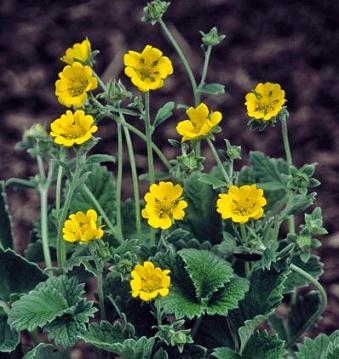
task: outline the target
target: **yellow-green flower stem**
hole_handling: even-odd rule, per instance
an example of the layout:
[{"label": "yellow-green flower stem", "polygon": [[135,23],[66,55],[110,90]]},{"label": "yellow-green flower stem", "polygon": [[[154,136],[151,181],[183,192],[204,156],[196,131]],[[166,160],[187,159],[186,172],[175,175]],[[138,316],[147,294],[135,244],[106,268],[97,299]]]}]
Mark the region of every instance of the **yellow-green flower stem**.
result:
[{"label": "yellow-green flower stem", "polygon": [[154,183],[155,181],[154,158],[153,160],[152,138],[152,132],[153,132],[151,124],[150,115],[150,97],[149,92],[145,92],[145,131],[146,135],[147,157],[148,165],[149,179],[149,183],[150,185]]},{"label": "yellow-green flower stem", "polygon": [[225,169],[225,168],[222,162],[212,141],[210,140],[212,139],[207,138],[207,142],[215,159],[220,170],[227,184],[227,185],[231,185],[231,180]]},{"label": "yellow-green flower stem", "polygon": [[109,219],[106,213],[91,191],[85,183],[82,188],[82,190],[87,196],[91,201],[96,210],[97,210],[103,219],[105,223],[109,228],[114,236],[120,244],[123,242],[123,239],[119,232],[117,232],[111,221]]},{"label": "yellow-green flower stem", "polygon": [[197,84],[190,65],[183,52],[181,48],[171,33],[167,26],[162,19],[161,20],[160,18],[159,23],[165,35],[176,51],[183,65],[191,83],[194,99],[195,106],[197,106],[199,102],[199,97]]},{"label": "yellow-green flower stem", "polygon": [[[245,224],[241,224],[239,225],[240,229],[240,233],[242,241],[243,244],[246,245],[247,233],[246,229],[246,225]],[[250,276],[251,270],[250,262],[246,261],[244,263],[244,270],[246,278],[247,278]]]},{"label": "yellow-green flower stem", "polygon": [[[290,172],[291,167],[293,164],[288,135],[287,119],[287,115],[285,113],[281,118],[282,133],[284,149],[285,155],[289,170]],[[292,234],[296,233],[295,232],[295,224],[294,217],[292,214],[288,219],[288,224],[289,232]],[[291,199],[291,193],[288,198]]]},{"label": "yellow-green flower stem", "polygon": [[[131,171],[132,178],[133,192],[134,197],[135,217],[135,221],[137,234],[140,239],[141,233],[140,201],[139,188],[137,171],[135,158],[134,153],[133,145],[129,131],[127,127],[123,126],[126,141],[128,152]],[[121,122],[124,123],[125,121],[124,117],[120,113]]]},{"label": "yellow-green flower stem", "polygon": [[[105,111],[105,115],[110,118],[117,122],[122,124],[122,126],[127,128],[133,133],[146,142],[146,135],[132,125],[126,122],[121,123],[120,119],[111,112],[116,112],[123,115],[128,115],[137,117],[140,115],[139,114],[133,111],[126,109],[115,109],[111,111],[106,111],[106,109],[98,100],[93,97],[92,99],[100,108],[101,109]],[[153,150],[166,168],[169,170],[171,166],[165,155],[164,155],[160,149],[156,144],[152,143],[152,146]]]},{"label": "yellow-green flower stem", "polygon": [[116,223],[118,230],[120,239],[121,238],[123,238],[122,229],[122,221],[121,206],[122,186],[123,164],[123,143],[122,134],[121,123],[117,123],[117,131],[118,143],[117,156],[118,160],[117,177],[116,181],[117,181],[116,207]]},{"label": "yellow-green flower stem", "polygon": [[62,182],[63,172],[63,168],[60,164],[58,167],[58,168],[56,184],[55,197],[55,202],[56,210],[59,211],[61,207],[61,200]]},{"label": "yellow-green flower stem", "polygon": [[84,161],[83,155],[76,155],[76,167],[73,176],[69,180],[69,186],[65,198],[64,204],[62,208],[61,212],[59,216],[57,236],[57,261],[59,269],[62,273],[64,268],[66,260],[66,244],[64,240],[63,241],[62,229],[67,216],[72,198],[74,192],[78,187],[78,179],[79,179],[82,162]]},{"label": "yellow-green flower stem", "polygon": [[45,170],[43,166],[42,158],[39,156],[37,156],[40,178],[40,182],[38,186],[38,189],[40,197],[41,226],[42,247],[45,263],[47,271],[49,276],[53,276],[52,264],[50,252],[49,248],[48,231],[48,191],[52,181],[53,172],[54,166],[52,161],[49,162],[49,169],[47,179],[46,177]]},{"label": "yellow-green flower stem", "polygon": [[320,303],[318,308],[312,315],[304,325],[294,336],[289,339],[288,344],[289,346],[293,346],[300,336],[309,328],[314,324],[326,308],[327,304],[327,296],[325,291],[322,285],[314,278],[310,274],[294,264],[290,264],[290,269],[303,277],[310,283],[319,291],[320,299]]},{"label": "yellow-green flower stem", "polygon": [[202,71],[201,78],[200,82],[198,86],[198,96],[197,94],[198,103],[200,103],[201,93],[201,88],[204,86],[209,64],[211,52],[213,47],[210,44],[205,51],[204,63]]}]

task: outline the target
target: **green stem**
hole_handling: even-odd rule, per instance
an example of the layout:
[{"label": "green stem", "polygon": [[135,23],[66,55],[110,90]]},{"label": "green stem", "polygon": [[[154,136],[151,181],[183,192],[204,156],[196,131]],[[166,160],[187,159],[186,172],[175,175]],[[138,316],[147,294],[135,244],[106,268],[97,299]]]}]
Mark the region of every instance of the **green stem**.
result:
[{"label": "green stem", "polygon": [[150,185],[154,183],[155,181],[154,159],[153,159],[152,138],[152,130],[150,116],[150,97],[149,92],[145,92],[145,127],[146,137],[147,155],[148,167],[149,177],[149,181]]},{"label": "green stem", "polygon": [[98,269],[98,265],[97,264],[97,291],[98,295],[100,312],[101,320],[106,320],[106,312],[104,302],[103,280],[103,269],[101,265]]},{"label": "green stem", "polygon": [[93,70],[93,74],[98,81],[99,84],[103,91],[106,91],[107,90],[107,86],[106,85],[101,79],[99,75]]},{"label": "green stem", "polygon": [[133,146],[129,131],[126,127],[123,127],[127,145],[129,157],[131,171],[133,188],[134,199],[135,215],[136,230],[139,238],[141,237],[141,232],[140,201],[139,190],[137,170],[136,165],[134,153]]},{"label": "green stem", "polygon": [[118,151],[117,156],[118,160],[117,179],[117,183],[116,212],[116,222],[119,234],[118,238],[123,238],[122,229],[122,221],[121,206],[122,202],[121,198],[122,194],[122,186],[123,164],[123,148],[122,135],[121,124],[117,122],[117,127],[118,147]]},{"label": "green stem", "polygon": [[63,171],[63,167],[60,165],[59,164],[58,170],[56,184],[56,191],[55,196],[56,210],[59,211],[61,207],[61,199],[62,183]]},{"label": "green stem", "polygon": [[199,104],[198,91],[197,84],[190,65],[183,52],[181,48],[175,39],[166,25],[162,19],[160,19],[159,22],[162,29],[165,35],[176,51],[183,65],[191,83],[194,98],[195,106]]},{"label": "green stem", "polygon": [[198,92],[198,102],[200,102],[201,89],[205,83],[206,75],[207,77],[207,72],[209,64],[212,47],[210,44],[205,51],[205,56],[203,68],[200,82],[198,86],[199,91]]},{"label": "green stem", "polygon": [[207,142],[216,161],[219,168],[220,169],[227,184],[229,185],[231,184],[231,180],[228,175],[218,154],[213,143],[210,139],[207,139]]},{"label": "green stem", "polygon": [[[287,118],[287,114],[285,114],[281,116],[282,135],[283,139],[284,150],[289,170],[289,173],[293,164],[291,151],[289,141],[288,135]],[[295,232],[295,224],[294,217],[292,214],[288,219],[288,223],[289,233],[294,234]],[[290,194],[289,194],[287,198],[292,199]]]},{"label": "green stem", "polygon": [[291,338],[290,338],[288,342],[289,346],[292,346],[305,331],[314,324],[326,308],[327,304],[327,296],[325,291],[322,285],[314,278],[308,273],[301,268],[291,263],[290,269],[303,277],[310,283],[319,291],[320,297],[320,301],[318,309],[313,313],[309,319],[299,331]]},{"label": "green stem", "polygon": [[85,183],[82,188],[83,192],[86,194],[93,204],[96,209],[100,214],[109,228],[120,244],[124,241],[123,240],[121,236],[120,238],[119,235],[115,229],[112,223],[107,216],[105,211],[104,210],[91,191]]}]

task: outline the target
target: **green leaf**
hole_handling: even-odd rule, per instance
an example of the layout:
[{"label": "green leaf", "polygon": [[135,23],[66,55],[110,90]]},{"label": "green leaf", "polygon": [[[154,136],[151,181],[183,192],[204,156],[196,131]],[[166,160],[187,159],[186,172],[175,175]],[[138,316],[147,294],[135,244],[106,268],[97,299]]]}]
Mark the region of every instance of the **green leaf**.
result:
[{"label": "green leaf", "polygon": [[160,348],[156,353],[154,353],[153,357],[152,355],[152,359],[169,359],[167,352],[162,348]]},{"label": "green leaf", "polygon": [[93,317],[97,309],[93,307],[93,302],[88,301],[83,299],[73,308],[66,313],[55,319],[50,323],[46,325],[44,329],[48,334],[48,338],[54,340],[56,344],[60,344],[64,347],[68,347],[72,345],[77,341],[78,335],[86,330],[86,325],[91,317]]},{"label": "green leaf", "polygon": [[311,193],[307,195],[298,195],[298,194],[293,196],[293,200],[287,207],[284,211],[284,213],[286,216],[299,214],[314,203],[316,197],[316,193]]},{"label": "green leaf", "polygon": [[96,323],[90,324],[87,331],[80,334],[79,338],[83,340],[88,344],[92,345],[100,349],[115,353],[126,359],[137,359],[152,358],[151,354],[153,349],[155,339],[151,338],[141,337],[136,340],[134,339],[124,339],[124,335],[119,324],[115,324],[113,325],[105,321],[104,321],[99,324]]},{"label": "green leaf", "polygon": [[69,356],[65,353],[58,351],[54,346],[50,344],[41,343],[34,347],[33,349],[26,353],[23,359],[67,359],[68,357]]},{"label": "green leaf", "polygon": [[284,347],[285,342],[274,335],[269,335],[264,332],[256,332],[251,338],[248,342],[242,355],[242,359],[281,359],[285,358],[286,351]]},{"label": "green leaf", "polygon": [[338,342],[339,334],[339,330],[337,330],[329,336],[322,334],[313,339],[306,338],[302,344],[297,344],[298,350],[295,357],[298,359],[334,359],[337,357],[331,357],[332,353],[334,353]]},{"label": "green leaf", "polygon": [[47,279],[47,275],[34,263],[29,262],[23,257],[17,254],[11,249],[4,250],[0,249],[0,300],[8,301],[12,293],[25,293],[34,288],[38,283]]},{"label": "green leaf", "polygon": [[212,357],[214,357],[218,359],[240,359],[241,357],[240,355],[231,349],[227,347],[217,347],[219,348],[215,348],[212,354]]},{"label": "green leaf", "polygon": [[105,162],[115,162],[115,157],[111,155],[105,154],[95,154],[89,156],[86,161],[86,165],[95,164],[99,164]]},{"label": "green leaf", "polygon": [[251,164],[253,165],[256,176],[263,180],[259,182],[276,182],[284,184],[284,180],[283,179],[281,170],[279,166],[279,159],[271,158],[267,156],[263,153],[259,151],[251,151],[249,156]]},{"label": "green leaf", "polygon": [[288,340],[291,344],[295,343],[298,339],[314,322],[313,314],[319,309],[320,303],[320,296],[318,292],[313,291],[308,293],[304,296],[299,296],[296,302],[290,308],[288,314]]},{"label": "green leaf", "polygon": [[[299,257],[295,257],[292,259],[292,263],[299,267],[308,273],[317,280],[323,272],[323,264],[318,256],[312,255],[306,263],[302,261]],[[303,277],[299,274],[291,271],[288,275],[285,284],[284,293],[293,292],[294,288],[298,288],[309,285],[309,282]]]},{"label": "green leaf", "polygon": [[245,294],[249,287],[248,279],[237,277],[232,278],[230,282],[225,284],[224,288],[221,289],[213,295],[206,308],[206,313],[210,315],[218,314],[221,315],[227,315],[228,311],[237,308],[240,300],[244,298]]},{"label": "green leaf", "polygon": [[[109,218],[114,218],[115,212],[115,185],[112,174],[107,170],[107,168],[98,164],[93,164],[95,165],[90,166],[90,171],[87,178],[85,183],[94,196],[101,206]],[[91,208],[95,208],[91,200],[85,193],[80,191],[73,196],[70,207],[70,212],[85,211]]]},{"label": "green leaf", "polygon": [[238,329],[241,345],[240,347],[242,351],[252,335],[257,326],[265,320],[281,303],[283,296],[284,283],[287,275],[285,272],[281,273],[272,269],[270,270],[257,270],[253,272],[250,277],[250,290],[245,294],[245,298],[239,303],[239,309],[236,309],[230,312],[231,319],[234,325]]},{"label": "green leaf", "polygon": [[46,281],[38,284],[35,289],[24,295],[17,301],[14,302],[8,314],[8,321],[10,326],[18,331],[25,330],[31,331],[37,328],[45,325],[63,314],[72,312],[82,298],[83,290],[83,286],[79,284],[75,278],[68,278],[65,276],[60,276],[58,277],[51,277]]},{"label": "green leaf", "polygon": [[199,176],[199,180],[204,183],[211,185],[213,189],[217,189],[219,188],[226,187],[227,185],[227,183],[212,175],[208,174],[202,174]]},{"label": "green leaf", "polygon": [[208,240],[213,244],[220,243],[222,236],[221,216],[216,212],[215,207],[217,198],[217,194],[213,190],[210,185],[203,183],[199,180],[200,174],[195,173],[190,176],[185,183],[184,189],[185,199],[189,204],[189,205],[185,211],[185,216],[183,221],[183,225],[187,225],[190,230],[193,234],[195,238],[202,242]]},{"label": "green leaf", "polygon": [[212,294],[220,288],[223,287],[226,282],[229,282],[233,275],[233,270],[230,264],[210,251],[191,249],[184,249],[179,252],[179,256],[183,259],[187,271],[194,284],[196,291],[196,295],[199,300],[205,301],[211,298]]},{"label": "green leaf", "polygon": [[7,315],[3,313],[0,316],[0,352],[7,352],[9,353],[13,351],[19,343],[19,339],[20,339],[19,333],[15,330],[11,329],[7,322]]},{"label": "green leaf", "polygon": [[12,248],[13,244],[13,235],[12,230],[11,219],[7,202],[5,190],[5,183],[4,181],[0,181],[0,248],[4,249],[8,248]]},{"label": "green leaf", "polygon": [[213,83],[209,84],[204,84],[200,91],[202,93],[213,95],[217,95],[225,93],[225,86],[221,84],[217,83]]},{"label": "green leaf", "polygon": [[171,101],[165,103],[158,111],[155,118],[153,126],[155,128],[162,124],[165,121],[170,117],[173,115],[173,110],[175,106],[175,102]]}]

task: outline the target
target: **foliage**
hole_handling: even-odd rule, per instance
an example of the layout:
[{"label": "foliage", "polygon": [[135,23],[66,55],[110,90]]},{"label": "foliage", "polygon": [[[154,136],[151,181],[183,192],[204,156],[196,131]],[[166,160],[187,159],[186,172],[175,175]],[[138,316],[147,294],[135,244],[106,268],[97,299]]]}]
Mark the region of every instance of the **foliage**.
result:
[{"label": "foliage", "polygon": [[[225,94],[225,84],[206,82],[211,53],[225,38],[215,27],[201,36],[204,64],[198,81],[183,51],[165,23],[169,2],[154,0],[144,7],[143,21],[159,27],[176,51],[175,63],[181,61],[192,89],[193,98],[180,105],[168,97],[158,109],[150,102],[150,91],[161,91],[167,84],[167,76],[176,77],[176,64],[158,48],[148,45],[140,52],[129,50],[123,59],[127,85],[117,78],[105,83],[95,71],[94,60],[98,53],[87,38],[69,48],[61,59],[66,64],[56,83],[56,94],[60,103],[75,108],[51,122],[49,131],[37,123],[27,130],[17,148],[28,152],[37,162],[37,174],[29,179],[0,180],[0,347],[1,357],[45,358],[64,359],[81,341],[102,357],[117,356],[128,359],[210,358],[225,359],[280,359],[294,357],[301,359],[335,359],[339,354],[338,332],[297,343],[304,333],[316,323],[326,307],[326,293],[318,281],[323,271],[323,263],[312,251],[321,245],[319,237],[326,234],[320,208],[309,209],[317,198],[314,189],[321,183],[314,177],[315,164],[305,164],[299,168],[293,164],[289,143],[287,121],[289,117],[285,92],[278,83],[260,83],[245,96],[250,128],[262,131],[281,125],[284,158],[274,158],[259,151],[250,151],[248,164],[238,166],[235,162],[241,158],[241,147],[225,139],[221,148],[216,147],[216,137],[220,136],[223,114],[211,106],[211,97]],[[40,202],[40,218],[35,222],[33,235],[24,255],[16,252],[5,188],[11,185],[38,191]],[[103,121],[112,126],[117,136],[117,149],[114,156],[95,152],[100,139],[95,136]],[[169,140],[175,158],[168,159],[154,139],[164,122],[175,119],[176,138]],[[140,173],[133,146],[136,136],[146,144],[147,167]],[[132,187],[133,198],[123,198],[124,187]],[[28,347],[21,347],[22,334],[29,336]],[[130,166],[131,184],[126,179],[126,159]],[[162,162],[163,172],[157,172],[156,160]],[[302,224],[296,229],[294,215],[298,215]],[[140,92],[132,96],[132,85]]]}]

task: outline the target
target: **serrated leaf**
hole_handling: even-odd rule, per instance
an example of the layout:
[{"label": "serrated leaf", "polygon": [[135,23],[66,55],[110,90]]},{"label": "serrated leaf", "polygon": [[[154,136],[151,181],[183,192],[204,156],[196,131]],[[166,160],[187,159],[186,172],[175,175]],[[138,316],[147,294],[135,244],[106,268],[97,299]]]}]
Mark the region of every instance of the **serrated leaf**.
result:
[{"label": "serrated leaf", "polygon": [[217,189],[219,188],[226,187],[227,185],[227,183],[212,175],[208,174],[202,174],[199,176],[199,180],[204,183],[211,185],[213,189]]},{"label": "serrated leaf", "polygon": [[339,336],[339,330],[337,330],[329,336],[322,334],[313,339],[306,338],[302,344],[297,344],[298,350],[295,357],[298,359],[330,359],[323,356],[327,351],[330,344],[338,340]]},{"label": "serrated leaf", "polygon": [[217,95],[225,93],[225,86],[219,83],[209,83],[211,84],[206,84],[201,88],[200,92],[203,93],[213,95]]},{"label": "serrated leaf", "polygon": [[155,128],[162,124],[165,121],[170,117],[173,115],[173,110],[175,106],[175,102],[171,101],[165,103],[158,111],[155,118],[153,126]]},{"label": "serrated leaf", "polygon": [[322,355],[321,359],[338,359],[339,357],[339,339],[338,337],[329,343],[325,353]]},{"label": "serrated leaf", "polygon": [[250,161],[254,168],[256,176],[263,180],[259,182],[277,182],[283,184],[285,183],[281,175],[281,171],[278,167],[278,160],[267,156],[263,153],[259,151],[251,151],[249,157]]},{"label": "serrated leaf", "polygon": [[213,244],[220,243],[222,236],[221,216],[215,211],[215,204],[217,199],[217,195],[213,190],[210,185],[203,183],[199,180],[200,174],[194,173],[186,180],[184,188],[185,199],[189,204],[185,212],[185,216],[182,223],[188,227],[198,241],[209,241]]},{"label": "serrated leaf", "polygon": [[12,230],[11,219],[7,202],[5,190],[5,183],[4,181],[0,181],[0,248],[4,249],[11,248],[12,248],[13,244],[13,235]]},{"label": "serrated leaf", "polygon": [[282,318],[276,313],[272,313],[269,317],[269,323],[270,325],[282,340],[287,341],[288,339],[288,335],[283,318]]},{"label": "serrated leaf", "polygon": [[[320,277],[323,272],[323,264],[318,256],[312,255],[310,259],[306,263],[302,261],[299,257],[295,257],[292,259],[292,263],[299,267],[316,279]],[[297,273],[291,271],[288,275],[285,284],[284,293],[293,292],[294,288],[298,288],[309,285],[309,282],[303,277]]]},{"label": "serrated leaf", "polygon": [[5,314],[1,314],[0,317],[0,352],[7,352],[9,353],[13,351],[19,343],[19,337],[20,339],[19,333],[15,330],[11,329],[7,322],[7,315]]},{"label": "serrated leaf", "polygon": [[151,354],[154,346],[155,338],[151,338],[141,337],[136,340],[134,339],[127,339],[121,340],[121,332],[116,332],[117,328],[104,321],[99,327],[97,324],[91,324],[87,332],[80,334],[79,338],[83,340],[88,344],[92,345],[100,349],[115,353],[121,356],[125,359],[137,359],[152,358]]},{"label": "serrated leaf", "polygon": [[314,322],[313,316],[319,308],[321,302],[320,300],[320,296],[318,292],[313,291],[308,293],[304,296],[299,296],[294,304],[290,306],[288,314],[288,340],[291,344],[295,343],[298,339]]},{"label": "serrated leaf", "polygon": [[55,341],[56,344],[60,344],[64,347],[68,347],[72,345],[77,341],[78,335],[86,330],[86,325],[91,317],[93,317],[97,309],[93,307],[93,302],[88,301],[84,299],[77,304],[75,308],[55,319],[50,323],[46,325],[44,329],[48,334],[48,338]]},{"label": "serrated leaf", "polygon": [[284,212],[286,216],[299,214],[314,203],[316,197],[316,193],[311,193],[307,195],[294,195],[293,197],[293,201],[289,204]]},{"label": "serrated leaf", "polygon": [[215,348],[212,354],[212,357],[219,359],[240,359],[241,357],[240,355],[231,349],[227,347],[218,347],[220,348]]},{"label": "serrated leaf", "polygon": [[244,298],[245,294],[249,287],[248,279],[237,277],[234,278],[232,278],[230,282],[225,284],[224,288],[214,293],[206,308],[206,313],[210,315],[218,314],[221,315],[227,315],[228,311],[237,308],[240,300]]},{"label": "serrated leaf", "polygon": [[225,285],[226,282],[229,282],[233,275],[233,270],[230,264],[210,251],[191,249],[184,249],[179,252],[179,256],[183,259],[187,271],[191,279],[196,290],[196,295],[199,300],[209,300],[214,292]]},{"label": "serrated leaf", "polygon": [[264,332],[256,332],[251,338],[248,342],[242,355],[242,359],[281,359],[285,358],[286,351],[284,347],[285,342],[277,337],[278,336],[270,335]]},{"label": "serrated leaf", "polygon": [[25,293],[34,288],[38,283],[47,279],[47,275],[34,263],[30,262],[10,249],[4,250],[0,249],[0,300],[8,301],[12,293]]},{"label": "serrated leaf", "polygon": [[78,284],[75,278],[68,278],[65,276],[61,276],[57,277],[51,277],[46,281],[38,284],[35,289],[24,295],[17,301],[14,302],[8,314],[8,322],[11,327],[19,331],[26,329],[30,331],[43,326],[58,317],[72,310],[82,298],[83,290],[83,286]]},{"label": "serrated leaf", "polygon": [[[98,164],[94,164],[94,165],[90,167],[90,172],[88,172],[87,177],[85,182],[87,186],[101,206],[105,212],[108,218],[114,218],[115,210],[115,185],[112,174],[107,170],[107,168]],[[71,213],[79,211],[86,211],[91,208],[95,208],[91,200],[84,191],[80,191],[73,197],[71,202],[70,209]]]},{"label": "serrated leaf", "polygon": [[68,359],[68,355],[66,353],[58,351],[53,345],[49,344],[41,343],[34,348],[25,354],[24,359]]}]

